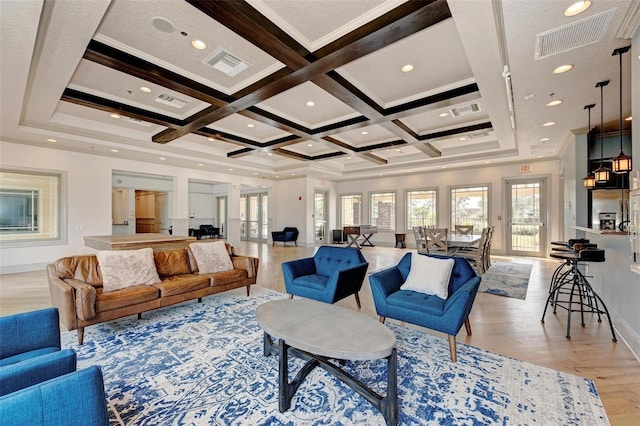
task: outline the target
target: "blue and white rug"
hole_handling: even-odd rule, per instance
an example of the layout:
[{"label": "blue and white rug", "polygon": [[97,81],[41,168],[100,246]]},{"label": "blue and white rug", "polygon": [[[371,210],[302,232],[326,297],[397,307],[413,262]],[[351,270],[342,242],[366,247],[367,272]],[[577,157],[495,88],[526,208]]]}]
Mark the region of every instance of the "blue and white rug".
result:
[{"label": "blue and white rug", "polygon": [[[321,369],[315,369],[300,387],[293,399],[291,409],[284,413],[278,411],[278,358],[262,356],[262,332],[255,318],[256,306],[269,300],[284,298],[282,294],[254,286],[248,299],[243,288],[204,298],[204,303],[191,302],[147,313],[138,321],[135,316],[90,327],[85,330],[85,344],[78,347],[75,332],[63,332],[63,346],[77,349],[79,369],[97,363],[103,370],[111,425],[385,425],[382,415],[363,398]],[[458,363],[450,362],[447,340],[412,328],[389,324],[398,340],[398,387],[399,425],[608,425],[608,420],[592,380],[540,367],[462,344],[458,344]],[[380,360],[368,362],[347,362],[345,368],[380,393],[385,394],[386,361]],[[291,356],[292,375],[303,364]]]},{"label": "blue and white rug", "polygon": [[503,296],[525,300],[530,276],[532,269],[532,264],[493,261],[488,270],[483,274],[479,289],[478,291]]}]

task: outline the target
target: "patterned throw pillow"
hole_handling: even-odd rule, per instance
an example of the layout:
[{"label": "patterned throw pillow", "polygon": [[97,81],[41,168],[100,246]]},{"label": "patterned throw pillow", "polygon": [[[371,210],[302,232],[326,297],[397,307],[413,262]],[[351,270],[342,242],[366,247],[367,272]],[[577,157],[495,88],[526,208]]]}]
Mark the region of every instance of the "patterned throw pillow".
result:
[{"label": "patterned throw pillow", "polygon": [[204,274],[232,270],[234,267],[225,245],[224,241],[218,241],[214,242],[194,243],[189,244],[192,251],[200,274]]},{"label": "patterned throw pillow", "polygon": [[96,253],[103,282],[103,292],[114,291],[136,285],[150,285],[161,281],[157,272],[154,260],[152,248],[143,248],[145,249],[131,250],[99,251]]}]

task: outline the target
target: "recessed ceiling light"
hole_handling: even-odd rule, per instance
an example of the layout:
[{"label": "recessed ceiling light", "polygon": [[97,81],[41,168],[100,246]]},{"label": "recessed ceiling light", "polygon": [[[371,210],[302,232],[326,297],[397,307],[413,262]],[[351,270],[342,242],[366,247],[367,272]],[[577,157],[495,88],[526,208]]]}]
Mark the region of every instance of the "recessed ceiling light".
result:
[{"label": "recessed ceiling light", "polygon": [[152,90],[148,87],[144,86],[140,86],[142,87],[139,87],[139,90],[145,93],[151,93]]},{"label": "recessed ceiling light", "polygon": [[484,164],[490,164],[490,161],[485,161]]},{"label": "recessed ceiling light", "polygon": [[250,128],[254,128],[255,126],[254,124],[250,123],[246,125],[248,126],[246,127]]},{"label": "recessed ceiling light", "polygon": [[57,141],[57,140],[52,138],[48,138],[47,140],[46,138],[46,141],[52,143],[56,143]]},{"label": "recessed ceiling light", "polygon": [[293,176],[297,175],[295,173],[291,173],[292,177]]},{"label": "recessed ceiling light", "polygon": [[557,99],[552,101],[551,101],[546,104],[546,106],[551,107],[555,106],[560,105],[563,101],[559,99]]},{"label": "recessed ceiling light", "polygon": [[274,154],[270,152],[266,155],[271,156]]},{"label": "recessed ceiling light", "polygon": [[201,40],[195,39],[191,43],[193,47],[199,50],[203,50],[206,49],[206,43]]},{"label": "recessed ceiling light", "polygon": [[164,157],[159,157],[159,159],[164,161],[165,160],[167,159]]},{"label": "recessed ceiling light", "polygon": [[232,171],[235,169],[231,168],[228,168],[228,171]]},{"label": "recessed ceiling light", "polygon": [[632,116],[629,116],[624,119],[626,121],[632,121]]},{"label": "recessed ceiling light", "polygon": [[403,73],[407,73],[413,71],[414,67],[414,66],[410,64],[405,64],[401,69],[401,70]]},{"label": "recessed ceiling light", "polygon": [[542,125],[542,126],[547,127],[552,126],[556,124],[556,122],[550,121],[551,122],[547,122],[543,124]]},{"label": "recessed ceiling light", "polygon": [[312,107],[315,106],[315,102],[313,101],[307,101],[305,105],[308,107]]},{"label": "recessed ceiling light", "polygon": [[574,3],[570,6],[564,11],[564,15],[569,17],[577,15],[583,12],[589,8],[591,4],[591,0],[582,0]]},{"label": "recessed ceiling light", "polygon": [[210,141],[215,141],[215,138],[214,138],[210,136],[210,137],[207,138],[209,142]]},{"label": "recessed ceiling light", "polygon": [[313,147],[313,144],[312,143],[308,143],[307,146],[309,147]]},{"label": "recessed ceiling light", "polygon": [[464,141],[468,138],[464,137],[461,137],[460,136],[459,141]]},{"label": "recessed ceiling light", "polygon": [[446,166],[441,166],[441,169],[446,169]]},{"label": "recessed ceiling light", "polygon": [[545,142],[550,140],[550,138],[546,137],[539,139],[540,142]]},{"label": "recessed ceiling light", "polygon": [[450,116],[449,115],[449,113],[440,113],[439,116],[440,117],[442,118]]},{"label": "recessed ceiling light", "polygon": [[395,149],[396,152],[401,152],[401,149],[397,149],[399,148]]},{"label": "recessed ceiling light", "polygon": [[112,113],[111,115],[110,113],[110,117],[115,118],[113,119],[118,119],[122,117],[120,115],[116,113]]},{"label": "recessed ceiling light", "polygon": [[368,133],[368,131],[362,131],[361,134],[363,135],[367,135]]},{"label": "recessed ceiling light", "polygon": [[203,163],[199,163],[197,164],[199,167],[203,167],[205,165]]},{"label": "recessed ceiling light", "polygon": [[351,160],[351,159],[350,155],[348,158],[347,156],[347,160]]},{"label": "recessed ceiling light", "polygon": [[571,70],[573,67],[573,65],[569,64],[565,64],[567,65],[562,65],[558,67],[553,70],[553,74],[559,74],[564,73]]},{"label": "recessed ceiling light", "polygon": [[258,175],[258,172],[253,172],[254,175]]},{"label": "recessed ceiling light", "polygon": [[542,155],[538,155],[537,158],[544,158],[544,156]]},{"label": "recessed ceiling light", "polygon": [[116,153],[118,153],[120,151],[116,149],[112,149],[109,151]]}]

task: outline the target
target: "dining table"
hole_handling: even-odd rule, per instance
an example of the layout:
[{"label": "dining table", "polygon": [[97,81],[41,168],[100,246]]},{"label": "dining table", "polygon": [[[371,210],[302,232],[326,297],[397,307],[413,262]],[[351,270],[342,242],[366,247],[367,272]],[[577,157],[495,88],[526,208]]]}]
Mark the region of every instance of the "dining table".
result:
[{"label": "dining table", "polygon": [[447,235],[447,245],[449,253],[453,250],[454,252],[458,249],[462,248],[477,247],[478,244],[481,238],[481,235],[461,234],[457,234],[453,233]]}]

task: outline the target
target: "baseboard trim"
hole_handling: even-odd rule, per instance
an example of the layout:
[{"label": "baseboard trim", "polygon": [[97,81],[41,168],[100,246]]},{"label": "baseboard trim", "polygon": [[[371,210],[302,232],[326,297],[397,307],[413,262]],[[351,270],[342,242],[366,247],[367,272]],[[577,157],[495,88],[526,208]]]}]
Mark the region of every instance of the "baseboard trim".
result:
[{"label": "baseboard trim", "polygon": [[632,353],[637,360],[640,361],[640,336],[622,319],[618,313],[614,311],[612,317],[614,327],[618,335],[618,341],[622,340]]}]

